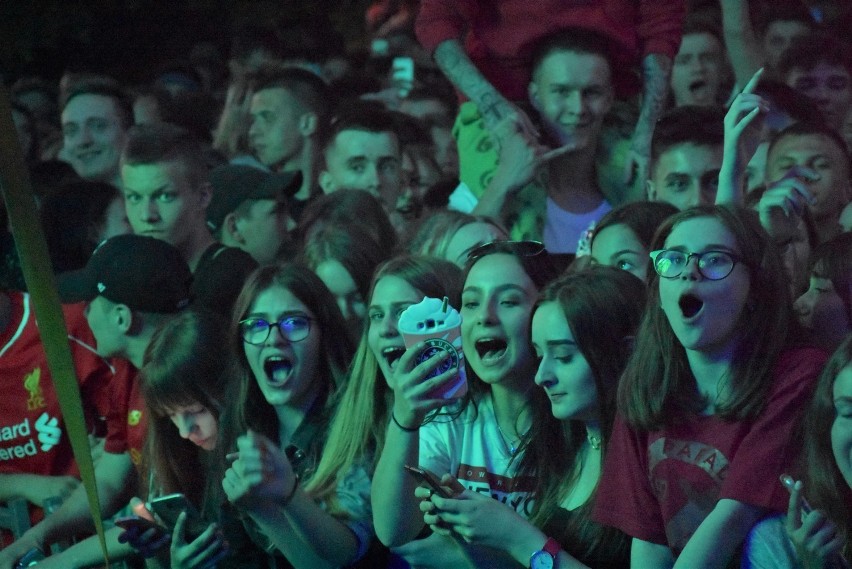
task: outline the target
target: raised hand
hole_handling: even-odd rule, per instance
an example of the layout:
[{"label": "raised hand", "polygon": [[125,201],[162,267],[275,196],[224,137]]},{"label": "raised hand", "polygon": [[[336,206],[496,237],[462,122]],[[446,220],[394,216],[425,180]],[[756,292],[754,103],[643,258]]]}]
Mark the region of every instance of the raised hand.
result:
[{"label": "raised hand", "polygon": [[222,484],[228,500],[237,506],[248,510],[260,509],[271,504],[285,496],[294,488],[296,475],[285,453],[266,437],[250,430],[246,435],[239,437],[237,441],[238,453],[236,453],[236,459],[226,472]]},{"label": "raised hand", "polygon": [[794,237],[801,222],[806,206],[815,202],[815,198],[807,188],[807,182],[819,179],[819,175],[812,170],[798,166],[794,166],[779,180],[770,184],[764,193],[758,205],[758,210],[760,221],[764,228],[776,242],[786,242]]},{"label": "raised hand", "polygon": [[430,392],[436,388],[452,380],[458,372],[457,368],[453,367],[434,377],[428,376],[442,364],[445,358],[445,353],[438,351],[429,358],[418,364],[417,359],[427,346],[426,342],[419,342],[405,351],[395,368],[389,383],[394,392],[394,406],[393,410],[394,418],[402,425],[409,428],[414,428],[422,422],[428,412],[446,405],[449,401],[447,399],[430,397]]},{"label": "raised hand", "polygon": [[804,501],[802,494],[802,481],[797,481],[791,490],[786,521],[786,531],[797,552],[798,557],[805,569],[820,569],[834,567],[843,544],[836,527],[821,511],[803,507]]}]

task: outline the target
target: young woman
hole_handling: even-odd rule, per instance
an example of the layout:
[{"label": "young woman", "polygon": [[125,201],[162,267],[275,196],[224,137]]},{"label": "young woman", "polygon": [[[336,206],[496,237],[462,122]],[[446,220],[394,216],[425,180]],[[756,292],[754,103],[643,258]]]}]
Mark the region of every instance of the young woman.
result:
[{"label": "young woman", "polygon": [[362,514],[367,497],[357,497],[344,516],[331,516],[300,486],[299,477],[312,470],[320,455],[334,396],[342,383],[352,350],[341,314],[332,295],[315,274],[306,267],[295,264],[261,267],[249,277],[235,305],[232,337],[239,343],[238,362],[242,377],[238,391],[231,400],[224,446],[232,461],[222,480],[222,486],[228,499],[248,518],[250,530],[263,546],[280,554],[279,567],[330,567],[346,565],[356,561],[365,534]]},{"label": "young woman", "polygon": [[542,244],[533,242],[493,242],[472,250],[462,294],[461,309],[462,320],[461,331],[470,398],[455,414],[438,417],[424,425],[427,415],[452,401],[432,398],[428,395],[431,390],[453,379],[458,370],[451,368],[434,377],[426,377],[444,361],[439,354],[417,365],[415,360],[424,351],[425,343],[419,343],[406,350],[392,370],[391,387],[394,392],[393,406],[384,446],[373,478],[372,499],[376,532],[382,542],[390,546],[404,544],[414,539],[425,526],[414,493],[417,482],[403,468],[407,465],[424,467],[439,475],[450,473],[469,489],[489,494],[510,504],[525,515],[529,515],[532,480],[521,476],[509,465],[516,457],[522,437],[531,425],[530,401],[534,385],[535,361],[529,341],[530,314],[539,290],[555,275]]},{"label": "young woman", "polygon": [[[132,554],[131,545],[146,556],[150,567],[196,568],[218,563],[218,567],[238,567],[262,563],[265,555],[248,541],[243,532],[220,513],[218,479],[207,476],[215,459],[213,452],[219,440],[219,418],[228,392],[236,378],[225,323],[215,314],[187,311],[166,322],[151,340],[138,378],[148,420],[146,441],[142,458],[141,495],[149,500],[171,493],[183,493],[210,525],[196,540],[187,539],[184,533],[185,520],[178,523],[171,534],[153,530],[110,528],[106,534],[111,559],[117,560]],[[93,536],[40,563],[48,567],[80,567],[98,565],[103,559],[98,538]]]},{"label": "young woman", "polygon": [[[468,541],[506,550],[519,563],[529,565],[531,554],[541,550],[555,538],[554,567],[626,567],[629,562],[629,540],[622,532],[596,524],[591,519],[592,503],[615,414],[615,396],[619,377],[632,350],[634,336],[641,317],[646,290],[642,283],[625,272],[607,267],[592,267],[586,271],[563,277],[548,285],[540,295],[532,320],[532,342],[539,361],[536,383],[543,388],[534,399],[532,427],[526,438],[524,455],[520,462],[520,472],[536,479],[533,495],[535,505],[528,521],[511,508],[487,497],[467,490],[455,499],[446,499],[417,490],[418,495],[429,499],[421,504],[425,520],[437,532],[454,532]],[[547,440],[555,443],[544,455],[533,440]],[[536,476],[540,472],[548,472],[548,477]]]},{"label": "young woman", "polygon": [[366,301],[368,297],[371,278],[377,266],[389,257],[390,250],[384,247],[370,235],[368,231],[357,224],[351,223],[343,225],[329,225],[317,231],[303,247],[302,256],[304,261],[320,278],[336,298],[337,303],[347,323],[353,341],[357,342],[361,337],[366,318]]},{"label": "young woman", "polygon": [[[352,494],[364,494],[369,498],[371,476],[384,444],[386,430],[394,394],[388,382],[405,346],[397,327],[397,320],[404,309],[419,302],[426,296],[436,298],[448,297],[451,305],[457,306],[461,296],[462,271],[452,264],[432,257],[403,255],[386,261],[376,271],[369,289],[368,320],[342,394],[328,429],[328,438],[321,458],[315,472],[305,483],[305,490],[318,501],[325,503],[328,511],[336,515],[345,513],[345,503]],[[381,565],[376,556],[371,556],[373,568]]]},{"label": "young woman", "polygon": [[406,244],[405,249],[412,254],[432,255],[452,262],[463,268],[466,263],[469,252],[482,244],[507,238],[507,231],[491,218],[483,216],[476,216],[453,210],[447,210],[433,213],[424,218]]},{"label": "young woman", "polygon": [[716,207],[691,208],[669,219],[660,229],[652,256],[657,277],[652,282],[650,303],[637,336],[637,345],[619,386],[617,417],[597,497],[594,519],[632,535],[631,562],[636,567],[724,567],[733,558],[751,526],[769,510],[784,511],[788,500],[777,479],[796,456],[790,434],[813,388],[824,358],[819,350],[790,348],[791,308],[779,256],[753,212]]},{"label": "young woman", "polygon": [[744,567],[759,568],[790,568],[821,569],[849,567],[841,564],[840,555],[848,559],[852,556],[852,436],[852,337],[848,337],[840,346],[829,361],[820,377],[813,399],[804,416],[802,465],[804,476],[803,482],[797,482],[791,495],[787,514],[769,518],[760,523],[752,530],[744,552]]},{"label": "young woman", "polygon": [[831,352],[852,332],[852,233],[844,233],[816,248],[812,255],[808,290],[797,299],[794,305],[796,314],[800,324],[808,330],[817,344]]},{"label": "young woman", "polygon": [[677,212],[677,208],[666,202],[633,202],[619,207],[607,213],[596,226],[592,234],[590,247],[591,251],[591,265],[612,266],[630,272],[645,282],[648,281],[650,265],[648,256],[654,234],[664,220]]}]

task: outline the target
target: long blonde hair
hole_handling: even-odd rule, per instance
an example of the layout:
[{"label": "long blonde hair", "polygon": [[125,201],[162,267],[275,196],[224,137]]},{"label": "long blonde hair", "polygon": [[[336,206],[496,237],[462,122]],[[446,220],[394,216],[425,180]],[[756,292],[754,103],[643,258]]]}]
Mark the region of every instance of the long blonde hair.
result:
[{"label": "long blonde hair", "polygon": [[[383,447],[392,400],[392,393],[380,371],[376,358],[368,344],[369,325],[362,335],[344,390],[340,396],[329,428],[327,441],[317,468],[305,485],[306,490],[316,501],[325,501],[331,514],[343,514],[335,494],[340,481],[356,467],[362,464],[370,476]],[[431,257],[404,255],[391,259],[380,265],[373,276],[369,296],[371,300],[377,282],[385,276],[395,276],[404,280],[426,296],[440,298],[446,295],[456,307],[460,298],[462,281],[461,270],[450,262]]]}]

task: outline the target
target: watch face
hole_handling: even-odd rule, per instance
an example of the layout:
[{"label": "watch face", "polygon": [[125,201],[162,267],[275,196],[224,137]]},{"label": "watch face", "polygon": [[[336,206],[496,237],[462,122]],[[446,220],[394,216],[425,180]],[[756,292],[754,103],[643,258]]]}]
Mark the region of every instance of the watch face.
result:
[{"label": "watch face", "polygon": [[530,569],[553,569],[554,565],[554,559],[552,555],[545,551],[541,550],[536,552],[531,556],[530,563]]}]

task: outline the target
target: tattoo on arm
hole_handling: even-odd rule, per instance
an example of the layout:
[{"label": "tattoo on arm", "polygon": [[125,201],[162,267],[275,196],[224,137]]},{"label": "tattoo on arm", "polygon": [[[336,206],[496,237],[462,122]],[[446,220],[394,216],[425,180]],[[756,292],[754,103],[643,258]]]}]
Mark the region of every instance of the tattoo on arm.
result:
[{"label": "tattoo on arm", "polygon": [[643,76],[643,96],[639,119],[637,123],[637,133],[644,133],[649,143],[654,126],[661,115],[665,106],[669,87],[669,83],[672,67],[672,60],[666,56],[659,54],[648,54],[643,60],[642,64]]},{"label": "tattoo on arm", "polygon": [[459,41],[454,39],[445,41],[438,45],[434,53],[435,61],[449,80],[479,107],[480,112],[487,121],[492,122],[498,121],[505,116],[506,108],[506,101],[480,72],[468,57]]}]

